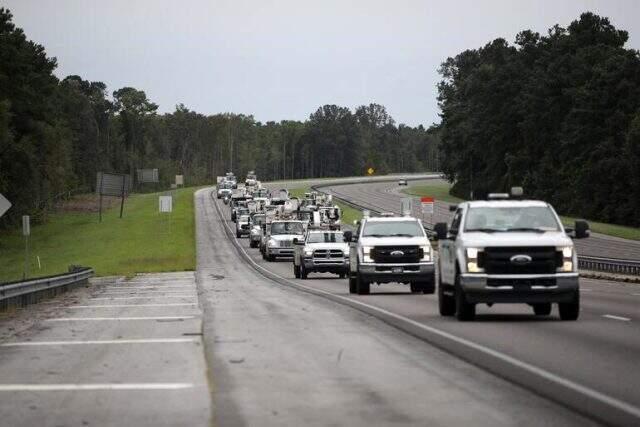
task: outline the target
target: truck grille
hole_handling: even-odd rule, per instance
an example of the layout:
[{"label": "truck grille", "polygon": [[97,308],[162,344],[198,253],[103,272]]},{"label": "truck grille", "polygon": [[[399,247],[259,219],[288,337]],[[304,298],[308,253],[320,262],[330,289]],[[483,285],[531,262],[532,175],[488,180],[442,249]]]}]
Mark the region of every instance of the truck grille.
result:
[{"label": "truck grille", "polygon": [[279,243],[279,247],[292,247],[292,240],[280,240]]},{"label": "truck grille", "polygon": [[[555,247],[492,247],[484,249],[480,254],[479,266],[484,268],[487,274],[551,274],[555,273],[557,268],[562,262],[562,253],[557,251]],[[512,258],[519,255],[524,255],[531,258],[531,262],[520,264],[512,261]]]},{"label": "truck grille", "polygon": [[247,230],[249,229],[249,225],[247,224],[243,224],[242,226],[241,224],[241,229],[243,230]]},{"label": "truck grille", "polygon": [[316,259],[340,259],[344,258],[344,254],[342,250],[336,250],[318,249],[313,251],[313,258]]},{"label": "truck grille", "polygon": [[373,248],[372,249],[370,255],[375,263],[418,263],[423,256],[423,250],[417,246],[378,246]]}]

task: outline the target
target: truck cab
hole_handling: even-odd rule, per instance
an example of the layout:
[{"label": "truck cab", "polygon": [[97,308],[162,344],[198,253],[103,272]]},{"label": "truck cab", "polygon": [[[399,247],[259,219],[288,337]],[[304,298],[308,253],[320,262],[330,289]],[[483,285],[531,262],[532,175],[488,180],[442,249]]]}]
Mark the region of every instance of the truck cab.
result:
[{"label": "truck cab", "polygon": [[250,236],[249,234],[251,248],[256,248],[260,243],[263,231],[263,226],[266,221],[266,217],[264,213],[256,213],[251,215],[250,222]]},{"label": "truck cab", "polygon": [[345,238],[350,244],[349,271],[349,293],[369,294],[371,283],[381,284],[395,282],[401,284],[409,284],[412,293],[420,293],[433,294],[435,289],[435,282],[433,252],[429,239],[421,223],[418,219],[409,216],[395,217],[387,215],[380,217],[365,217],[359,222],[356,232],[345,231]]},{"label": "truck cab", "polygon": [[310,229],[303,239],[294,239],[294,246],[293,271],[296,278],[306,279],[309,273],[314,272],[331,273],[338,274],[340,278],[344,278],[348,272],[349,250],[348,245],[345,241],[343,232],[338,230],[318,229]]},{"label": "truck cab", "polygon": [[[449,227],[446,223],[439,223],[435,226],[439,249],[438,269],[439,275],[438,294],[440,314],[444,316],[456,315],[459,320],[473,320],[476,304],[513,303],[529,304],[536,315],[550,315],[554,303],[558,304],[560,317],[564,320],[577,320],[580,310],[578,263],[575,247],[570,234],[575,238],[583,238],[589,236],[589,225],[584,221],[576,221],[574,229],[566,230],[551,205],[543,201],[515,199],[506,194],[490,195],[488,200],[471,201],[462,203],[452,209],[456,212]],[[515,189],[514,194],[522,194],[521,189]]]},{"label": "truck cab", "polygon": [[280,219],[273,221],[267,226],[265,240],[265,244],[263,256],[267,261],[275,261],[277,257],[293,258],[294,252],[293,239],[303,239],[306,229],[305,222],[297,220],[284,220]]},{"label": "truck cab", "polygon": [[247,210],[247,213],[242,214],[237,217],[236,226],[236,237],[239,238],[246,235],[250,235],[250,217]]}]

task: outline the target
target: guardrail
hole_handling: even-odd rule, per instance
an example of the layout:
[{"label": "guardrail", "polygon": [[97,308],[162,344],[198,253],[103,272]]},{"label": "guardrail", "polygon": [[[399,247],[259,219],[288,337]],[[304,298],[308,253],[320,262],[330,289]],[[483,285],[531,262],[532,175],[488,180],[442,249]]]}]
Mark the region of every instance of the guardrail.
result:
[{"label": "guardrail", "polygon": [[[627,275],[640,276],[640,261],[610,258],[587,256],[578,256],[578,265],[580,269],[618,274]],[[358,210],[368,210],[373,213],[379,214],[380,212],[370,208],[363,206],[341,197],[333,193],[334,198]],[[310,187],[315,191],[321,192],[327,194],[321,188],[323,187],[339,185],[348,185],[346,184],[338,184],[324,183]],[[424,228],[429,235],[433,235],[433,230]]]},{"label": "guardrail", "polygon": [[94,273],[93,268],[83,267],[71,267],[69,273],[32,279],[21,281],[0,284],[0,311],[7,309],[10,306],[23,306],[37,302],[42,298],[56,295],[78,285],[85,283]]}]

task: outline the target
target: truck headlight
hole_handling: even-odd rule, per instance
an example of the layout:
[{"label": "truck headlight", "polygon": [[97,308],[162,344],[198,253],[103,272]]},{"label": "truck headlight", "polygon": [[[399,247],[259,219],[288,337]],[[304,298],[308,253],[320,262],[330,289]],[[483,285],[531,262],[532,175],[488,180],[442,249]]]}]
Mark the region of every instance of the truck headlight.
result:
[{"label": "truck headlight", "polygon": [[423,250],[423,255],[421,261],[427,262],[431,261],[431,246],[429,245],[424,245],[426,246],[421,246],[422,252]]},{"label": "truck headlight", "polygon": [[304,251],[304,255],[308,257],[311,257],[313,254],[313,250],[311,249],[305,249]]},{"label": "truck headlight", "polygon": [[277,241],[273,239],[269,239],[267,243],[267,244],[269,247],[273,247],[277,246]]},{"label": "truck headlight", "polygon": [[564,247],[559,247],[558,249],[562,256],[562,264],[558,267],[558,271],[565,272],[573,272],[573,246],[566,246]]},{"label": "truck headlight", "polygon": [[480,252],[481,254],[481,249],[477,248],[466,248],[467,268],[468,273],[480,273],[485,270],[480,266],[479,258]]},{"label": "truck headlight", "polygon": [[371,255],[371,250],[374,248],[370,246],[364,246],[362,247],[363,255],[363,262],[370,263],[374,262],[370,255]]}]

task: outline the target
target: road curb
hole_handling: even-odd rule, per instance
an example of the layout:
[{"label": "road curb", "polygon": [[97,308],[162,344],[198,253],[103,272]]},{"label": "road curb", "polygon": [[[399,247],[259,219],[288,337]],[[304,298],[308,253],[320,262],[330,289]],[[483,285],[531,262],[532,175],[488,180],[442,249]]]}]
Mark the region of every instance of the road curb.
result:
[{"label": "road curb", "polygon": [[260,274],[278,284],[328,299],[337,303],[349,306],[370,315],[468,362],[488,371],[497,376],[530,390],[544,398],[566,405],[575,411],[609,425],[619,426],[640,425],[640,408],[608,396],[532,365],[478,344],[379,308],[356,300],[296,283],[270,271],[254,261],[241,246],[226,222],[218,204],[210,191],[210,197],[220,218],[223,222],[225,233],[241,257]]}]

